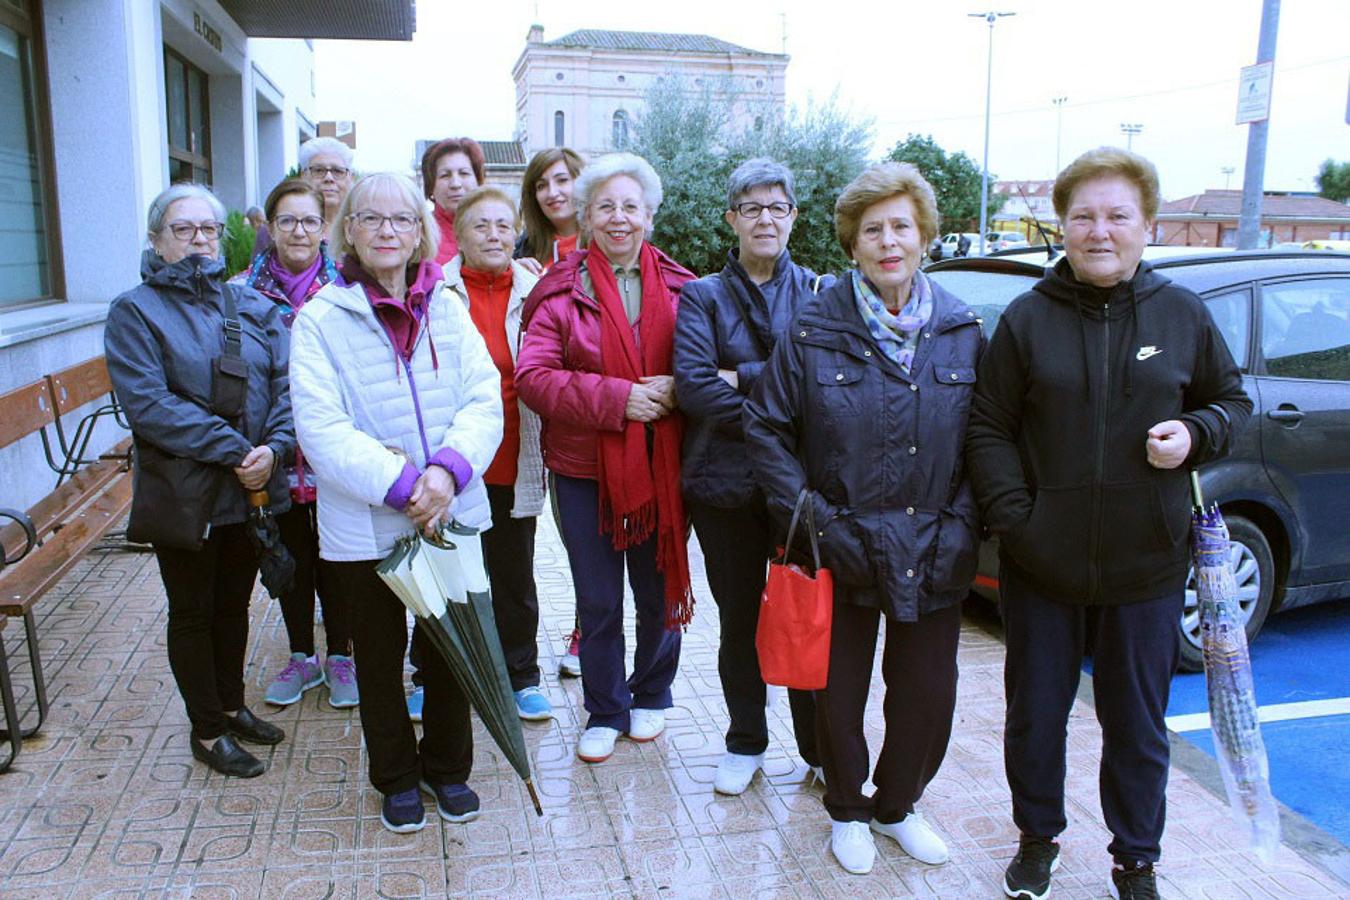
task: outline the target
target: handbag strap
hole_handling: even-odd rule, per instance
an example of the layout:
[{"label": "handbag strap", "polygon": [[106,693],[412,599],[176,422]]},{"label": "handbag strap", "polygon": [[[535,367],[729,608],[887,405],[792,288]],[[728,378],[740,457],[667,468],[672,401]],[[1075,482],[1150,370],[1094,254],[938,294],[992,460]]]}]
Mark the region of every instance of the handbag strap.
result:
[{"label": "handbag strap", "polygon": [[238,308],[236,299],[231,285],[222,285],[222,290],[224,310],[224,329],[225,339],[224,356],[242,360],[242,326],[238,316]]},{"label": "handbag strap", "polygon": [[803,488],[799,494],[794,509],[789,528],[782,558],[784,562],[791,550],[793,540],[798,522],[802,515],[804,507],[808,538],[811,546],[814,568],[820,570],[820,561],[814,515],[813,506],[809,501],[809,492],[808,488]]}]

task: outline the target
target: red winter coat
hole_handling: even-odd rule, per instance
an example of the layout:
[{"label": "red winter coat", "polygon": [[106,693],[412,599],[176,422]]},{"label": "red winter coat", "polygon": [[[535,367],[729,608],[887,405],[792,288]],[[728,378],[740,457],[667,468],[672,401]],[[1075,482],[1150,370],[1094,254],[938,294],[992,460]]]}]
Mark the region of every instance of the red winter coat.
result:
[{"label": "red winter coat", "polygon": [[[619,431],[624,427],[626,405],[633,382],[602,374],[600,316],[599,303],[583,291],[579,267],[589,254],[584,250],[572,254],[551,267],[526,299],[515,379],[520,399],[543,419],[541,443],[545,465],[555,473],[571,477],[593,479],[597,478],[597,438],[599,431]],[[673,301],[677,302],[681,287],[696,276],[656,249],[662,275]]]}]

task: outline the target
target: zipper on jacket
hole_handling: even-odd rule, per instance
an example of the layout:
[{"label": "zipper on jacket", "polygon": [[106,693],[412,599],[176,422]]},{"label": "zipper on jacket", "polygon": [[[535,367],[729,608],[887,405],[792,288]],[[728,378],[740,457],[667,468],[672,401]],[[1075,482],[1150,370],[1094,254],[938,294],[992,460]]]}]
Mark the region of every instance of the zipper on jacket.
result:
[{"label": "zipper on jacket", "polygon": [[419,394],[416,386],[414,373],[409,361],[403,359],[400,354],[399,358],[408,377],[408,382],[414,406],[419,435],[424,453],[424,467],[430,464],[431,456],[425,430],[423,417]]},{"label": "zipper on jacket", "polygon": [[1103,358],[1101,368],[1101,389],[1096,423],[1097,429],[1088,560],[1088,603],[1096,603],[1100,578],[1099,563],[1102,526],[1103,487],[1107,430],[1107,409],[1109,401],[1110,347],[1109,302],[1103,304]]}]

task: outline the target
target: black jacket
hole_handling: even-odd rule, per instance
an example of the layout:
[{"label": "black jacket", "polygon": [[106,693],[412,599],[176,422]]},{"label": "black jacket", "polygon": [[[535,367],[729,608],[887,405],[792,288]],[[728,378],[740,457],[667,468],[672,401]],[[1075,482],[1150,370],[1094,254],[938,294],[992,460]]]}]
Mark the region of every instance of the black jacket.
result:
[{"label": "black jacket", "polygon": [[[688,418],[682,456],[682,482],[685,495],[695,501],[722,508],[737,508],[759,496],[743,440],[742,405],[757,381],[774,346],[800,308],[816,291],[833,285],[833,276],[821,276],[792,262],[786,249],[779,257],[773,277],[767,285],[774,300],[771,305],[740,264],[733,250],[722,272],[687,283],[681,291],[674,342],[674,370],[680,409]],[[737,372],[738,388],[733,388],[717,374],[720,368]]]},{"label": "black jacket", "polygon": [[[1182,590],[1188,563],[1189,469],[1225,454],[1252,410],[1235,363],[1201,299],[1142,264],[1132,279],[1106,291],[1077,282],[1065,258],[1031,290],[1014,300],[1004,313],[981,366],[967,444],[968,466],[985,522],[1000,538],[1002,563],[1055,601],[1079,604],[1119,604],[1155,599]],[[1189,429],[1193,445],[1187,463],[1173,470],[1156,470],[1147,461],[1145,446],[1149,427],[1179,418]]]},{"label": "black jacket", "polygon": [[851,278],[844,278],[805,306],[776,347],[761,380],[744,408],[745,442],[770,511],[784,531],[800,489],[810,488],[823,563],[834,572],[837,601],[881,608],[892,620],[915,621],[919,615],[958,603],[967,594],[975,572],[979,534],[976,506],[962,466],[962,447],[984,335],[975,314],[958,299],[934,284],[934,312],[920,341],[909,377],[880,351],[858,313]]},{"label": "black jacket", "polygon": [[[110,378],[135,437],[173,455],[219,466],[221,485],[210,520],[214,526],[244,522],[247,512],[245,492],[230,468],[237,466],[254,445],[268,444],[277,460],[268,490],[274,512],[290,508],[283,464],[295,449],[288,380],[289,338],[279,305],[246,287],[223,284],[224,264],[219,260],[194,255],[169,265],[152,251],[145,251],[142,263],[143,283],[116,298],[111,304],[105,330],[105,349]],[[222,289],[234,292],[243,332],[242,355],[249,368],[244,412],[237,426],[210,411],[213,360],[224,352]]]}]

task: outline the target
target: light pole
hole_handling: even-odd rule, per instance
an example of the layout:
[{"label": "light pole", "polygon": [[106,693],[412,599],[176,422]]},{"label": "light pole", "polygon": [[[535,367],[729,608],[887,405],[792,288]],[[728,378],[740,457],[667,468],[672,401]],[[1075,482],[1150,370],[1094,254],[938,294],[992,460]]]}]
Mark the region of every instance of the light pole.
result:
[{"label": "light pole", "polygon": [[994,23],[1000,18],[1014,16],[1014,12],[987,11],[982,13],[971,13],[967,16],[984,19],[988,25],[988,52],[984,146],[979,236],[979,255],[983,256],[985,252],[985,238],[988,220],[989,135],[990,131],[992,76],[992,44]]},{"label": "light pole", "polygon": [[1132,143],[1134,136],[1142,132],[1144,126],[1140,123],[1121,123],[1120,130],[1127,136],[1127,150],[1132,150]]},{"label": "light pole", "polygon": [[1231,177],[1235,171],[1235,167],[1231,166],[1225,166],[1220,168],[1220,172],[1225,176],[1225,190],[1229,190]]},{"label": "light pole", "polygon": [[1054,173],[1056,178],[1060,170],[1061,156],[1060,152],[1061,148],[1062,122],[1062,110],[1064,105],[1067,100],[1066,96],[1053,97],[1051,101],[1056,111],[1056,159]]}]

